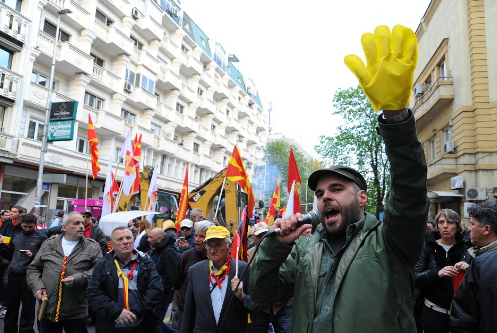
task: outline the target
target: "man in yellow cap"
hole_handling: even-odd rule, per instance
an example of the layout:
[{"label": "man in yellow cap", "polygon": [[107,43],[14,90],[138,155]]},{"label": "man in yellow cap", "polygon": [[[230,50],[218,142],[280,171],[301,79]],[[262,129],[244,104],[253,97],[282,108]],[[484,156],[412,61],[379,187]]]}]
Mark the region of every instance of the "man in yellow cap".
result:
[{"label": "man in yellow cap", "polygon": [[224,226],[212,226],[207,230],[205,239],[208,259],[191,266],[188,272],[188,284],[180,333],[207,332],[246,333],[247,327],[248,313],[256,309],[258,305],[250,300],[248,293],[248,283],[250,275],[250,267],[244,262],[238,260],[238,274],[240,278],[247,271],[235,293],[234,290],[240,279],[235,276],[236,270],[236,260],[230,257],[230,252],[232,244],[229,231]]}]

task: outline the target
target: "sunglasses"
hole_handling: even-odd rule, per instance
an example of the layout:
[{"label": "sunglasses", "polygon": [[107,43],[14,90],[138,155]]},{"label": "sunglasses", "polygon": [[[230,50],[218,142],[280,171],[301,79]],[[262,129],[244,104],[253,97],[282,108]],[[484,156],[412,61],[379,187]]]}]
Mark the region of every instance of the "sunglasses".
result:
[{"label": "sunglasses", "polygon": [[186,227],[182,227],[181,230],[185,230],[188,231],[192,229],[187,227]]},{"label": "sunglasses", "polygon": [[205,249],[209,250],[213,248],[215,248],[217,250],[223,249],[223,248],[227,247],[227,244],[217,243],[213,244],[209,243],[206,243],[205,248]]}]

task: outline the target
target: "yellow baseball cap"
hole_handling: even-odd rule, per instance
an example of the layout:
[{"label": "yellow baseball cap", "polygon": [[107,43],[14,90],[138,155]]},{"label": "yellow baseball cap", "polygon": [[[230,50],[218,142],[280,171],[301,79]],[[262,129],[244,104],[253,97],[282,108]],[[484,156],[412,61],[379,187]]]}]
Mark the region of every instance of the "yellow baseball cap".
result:
[{"label": "yellow baseball cap", "polygon": [[230,238],[230,235],[229,230],[222,226],[212,226],[207,230],[206,235],[204,242],[210,239],[219,239]]}]

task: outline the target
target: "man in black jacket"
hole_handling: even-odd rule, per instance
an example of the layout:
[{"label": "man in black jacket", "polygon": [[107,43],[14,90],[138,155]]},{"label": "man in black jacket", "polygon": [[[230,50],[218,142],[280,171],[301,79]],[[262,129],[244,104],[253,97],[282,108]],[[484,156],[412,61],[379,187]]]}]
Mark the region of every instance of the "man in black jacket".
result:
[{"label": "man in black jacket", "polygon": [[175,241],[176,229],[169,229],[165,231],[160,228],[153,228],[148,236],[148,241],[152,250],[150,257],[155,263],[156,269],[162,280],[163,292],[159,305],[154,308],[154,313],[157,318],[157,332],[162,333],[162,324],[168,308],[173,298],[174,288],[178,279],[178,269],[177,267],[179,256],[175,247]]},{"label": "man in black jacket", "polygon": [[84,232],[86,237],[97,241],[100,246],[102,251],[102,255],[105,256],[108,251],[108,240],[101,229],[91,221],[92,215],[91,210],[85,209],[80,213],[84,220],[84,228],[85,226]]},{"label": "man in black jacket", "polygon": [[153,261],[134,250],[134,242],[132,232],[125,226],[116,228],[112,233],[111,238],[113,250],[97,262],[87,290],[87,298],[90,305],[97,313],[96,326],[96,333],[134,333],[151,332],[155,330],[157,321],[153,311],[159,302],[163,291],[161,279],[157,272]]},{"label": "man in black jacket", "polygon": [[455,295],[452,305],[450,332],[455,333],[492,333],[496,331],[497,325],[497,290],[496,286],[497,266],[497,201],[488,201],[468,208],[471,219],[470,229],[471,233],[471,243],[476,246],[468,250],[469,254],[474,257],[469,269]]},{"label": "man in black jacket", "polygon": [[[12,237],[8,246],[3,243],[3,236],[0,234],[0,255],[11,263],[9,264],[8,287],[7,292],[9,305],[5,319],[5,332],[34,333],[33,329],[35,314],[35,299],[28,286],[26,279],[26,272],[27,268],[43,243],[47,238],[47,236],[35,230],[37,218],[34,214],[26,214],[21,222],[22,232],[16,234]],[[18,329],[19,307],[22,301],[22,310]]]}]

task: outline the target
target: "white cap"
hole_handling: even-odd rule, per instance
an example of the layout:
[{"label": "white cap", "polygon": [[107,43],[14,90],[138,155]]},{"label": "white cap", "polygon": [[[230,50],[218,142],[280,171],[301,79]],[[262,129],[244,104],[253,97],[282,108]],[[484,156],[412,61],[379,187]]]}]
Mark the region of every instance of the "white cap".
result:
[{"label": "white cap", "polygon": [[181,228],[183,227],[192,228],[193,226],[193,222],[189,219],[185,219],[181,222],[180,226]]}]

